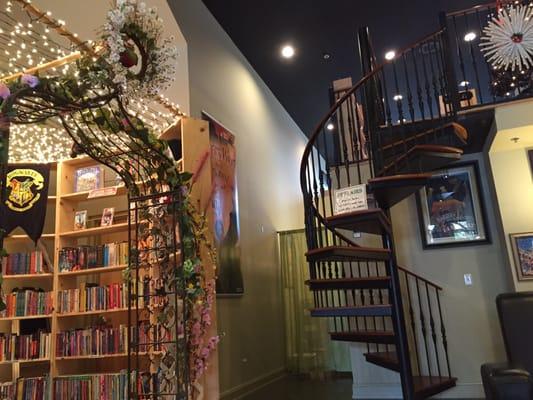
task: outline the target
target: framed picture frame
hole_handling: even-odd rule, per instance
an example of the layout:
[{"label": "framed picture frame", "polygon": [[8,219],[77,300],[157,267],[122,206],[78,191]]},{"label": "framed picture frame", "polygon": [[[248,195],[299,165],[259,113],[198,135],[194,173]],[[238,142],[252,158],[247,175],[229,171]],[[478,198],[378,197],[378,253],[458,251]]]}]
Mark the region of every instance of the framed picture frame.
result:
[{"label": "framed picture frame", "polygon": [[527,152],[529,163],[530,168],[532,176],[533,176],[533,148],[529,148],[531,149],[527,149]]},{"label": "framed picture frame", "polygon": [[76,211],[75,213],[74,230],[82,230],[87,228],[87,210],[83,210],[81,211]]},{"label": "framed picture frame", "polygon": [[521,281],[533,280],[533,231],[528,233],[520,233],[510,234],[510,239],[517,276],[518,280]]},{"label": "framed picture frame", "polygon": [[478,162],[458,163],[447,169],[435,171],[428,184],[417,193],[417,204],[422,242],[425,249],[433,248],[482,244],[490,243],[489,231],[486,220],[486,214],[479,184],[480,180]]}]

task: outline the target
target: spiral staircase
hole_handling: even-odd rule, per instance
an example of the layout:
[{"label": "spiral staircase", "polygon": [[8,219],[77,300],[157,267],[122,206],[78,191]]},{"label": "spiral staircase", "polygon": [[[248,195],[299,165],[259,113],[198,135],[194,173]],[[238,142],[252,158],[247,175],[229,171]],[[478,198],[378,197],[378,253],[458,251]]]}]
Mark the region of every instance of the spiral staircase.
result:
[{"label": "spiral staircase", "polygon": [[[331,340],[366,344],[365,361],[400,373],[404,399],[424,399],[456,386],[456,380],[451,373],[441,296],[441,287],[399,265],[396,258],[390,208],[424,187],[434,170],[442,168],[460,159],[469,142],[469,133],[449,98],[450,68],[440,50],[447,47],[445,31],[439,30],[397,54],[393,61],[377,66],[366,30],[362,30],[359,38],[364,77],[350,88],[334,90],[334,104],[315,129],[304,152],[301,168],[301,183],[304,199],[310,280],[306,282],[314,297],[313,317],[329,318]],[[333,191],[366,183],[370,209],[334,215]]]}]

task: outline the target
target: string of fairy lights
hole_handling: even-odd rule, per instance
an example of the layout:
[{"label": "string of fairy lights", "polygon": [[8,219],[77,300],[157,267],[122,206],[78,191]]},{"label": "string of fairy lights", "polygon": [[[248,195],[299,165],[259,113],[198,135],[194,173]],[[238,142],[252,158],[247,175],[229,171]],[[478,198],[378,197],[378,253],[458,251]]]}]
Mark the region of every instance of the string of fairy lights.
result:
[{"label": "string of fairy lights", "polygon": [[[30,4],[30,0],[8,0],[0,11],[0,79],[67,56],[73,53],[77,46],[71,42],[73,38],[79,43],[78,35],[67,30],[65,21],[53,18],[51,10],[44,12],[40,15],[32,15],[24,6]],[[59,119],[52,119],[44,124],[24,125],[11,125],[10,130],[10,145],[9,158],[10,162],[32,162],[47,163],[69,158],[73,142],[61,125]],[[131,113],[157,132],[163,131],[179,117],[184,115],[177,106],[164,96],[159,96],[156,102],[144,99],[128,102],[127,107]],[[70,73],[72,67],[68,63],[58,67],[54,67],[39,74],[48,77]],[[87,41],[88,46],[92,41]]]}]

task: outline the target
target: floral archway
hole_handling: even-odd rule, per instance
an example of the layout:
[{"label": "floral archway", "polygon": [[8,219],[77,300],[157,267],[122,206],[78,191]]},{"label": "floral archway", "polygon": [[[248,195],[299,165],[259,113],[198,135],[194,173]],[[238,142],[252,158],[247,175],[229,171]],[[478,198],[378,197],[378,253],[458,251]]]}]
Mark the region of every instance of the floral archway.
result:
[{"label": "floral archway", "polygon": [[[145,329],[153,343],[158,338],[166,338],[156,346],[162,354],[150,359],[152,365],[146,375],[154,381],[152,395],[159,399],[157,391],[173,398],[194,397],[192,386],[199,380],[218,341],[218,337],[205,337],[211,322],[211,313],[214,296],[214,283],[206,279],[206,269],[214,266],[214,255],[209,244],[204,218],[197,213],[189,198],[193,175],[180,171],[165,142],[159,139],[148,121],[132,112],[129,105],[141,95],[145,98],[156,98],[170,83],[174,74],[176,53],[171,38],[164,38],[162,22],[156,11],[135,0],[118,0],[115,7],[110,10],[99,40],[95,43],[82,42],[64,28],[64,23],[53,19],[26,0],[15,0],[27,13],[36,16],[32,21],[60,31],[61,36],[70,36],[76,47],[74,53],[53,62],[54,68],[69,64],[69,71],[60,75],[43,76],[39,74],[46,66],[0,78],[0,196],[4,199],[11,130],[20,125],[38,125],[53,120],[72,138],[72,155],[85,154],[117,172],[128,187],[130,207],[130,224],[134,232],[130,241],[129,267],[124,275],[130,286],[130,308],[138,313],[140,308],[138,289],[139,271],[157,271],[150,274],[152,296],[158,299],[158,307],[151,311],[149,328],[136,325],[130,341],[130,358],[138,357],[140,329]],[[0,231],[0,259],[6,255],[3,245],[5,232]],[[132,360],[129,379],[138,379],[142,372],[132,375],[136,363]],[[133,383],[130,398],[141,398]],[[202,260],[201,253],[206,249],[211,258]]]}]

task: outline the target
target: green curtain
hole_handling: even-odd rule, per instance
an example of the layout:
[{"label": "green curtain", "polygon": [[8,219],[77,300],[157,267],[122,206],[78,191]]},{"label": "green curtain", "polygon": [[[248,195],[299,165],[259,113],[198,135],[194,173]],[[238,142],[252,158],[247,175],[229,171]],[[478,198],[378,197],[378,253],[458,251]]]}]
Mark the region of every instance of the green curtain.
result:
[{"label": "green curtain", "polygon": [[304,230],[299,231],[279,232],[279,239],[283,294],[285,314],[286,350],[288,368],[291,373],[314,375],[332,371],[343,372],[351,371],[349,352],[349,347],[346,343],[332,342],[329,338],[328,320],[310,317],[309,309],[314,307],[313,294],[305,284],[309,277],[309,270],[305,255],[307,248]]}]

